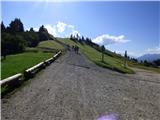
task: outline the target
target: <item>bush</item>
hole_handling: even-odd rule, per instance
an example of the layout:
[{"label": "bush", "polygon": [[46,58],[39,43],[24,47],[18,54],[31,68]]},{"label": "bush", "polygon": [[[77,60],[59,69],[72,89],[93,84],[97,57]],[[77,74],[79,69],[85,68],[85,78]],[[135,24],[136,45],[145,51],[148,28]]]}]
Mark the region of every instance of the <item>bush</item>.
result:
[{"label": "bush", "polygon": [[2,52],[2,56],[4,56],[10,54],[19,53],[24,51],[25,50],[26,42],[22,36],[18,35],[12,35],[8,33],[2,33],[2,39],[1,44]]},{"label": "bush", "polygon": [[37,33],[35,32],[26,32],[21,35],[23,35],[25,40],[26,40],[28,48],[29,47],[36,47],[38,45],[39,41],[39,37]]},{"label": "bush", "polygon": [[23,23],[22,23],[20,19],[16,18],[15,20],[11,21],[11,22],[8,27],[5,27],[3,23],[4,22],[1,22],[1,26],[2,38],[1,43],[2,43],[1,47],[2,49],[2,53],[1,55],[5,57],[6,55],[11,54],[19,53],[24,51],[26,46],[31,47],[36,47],[40,41],[48,40],[49,39],[54,39],[54,37],[50,34],[49,34],[47,30],[43,25],[39,28],[39,32],[35,32],[33,28],[30,29],[30,31],[24,31]]}]

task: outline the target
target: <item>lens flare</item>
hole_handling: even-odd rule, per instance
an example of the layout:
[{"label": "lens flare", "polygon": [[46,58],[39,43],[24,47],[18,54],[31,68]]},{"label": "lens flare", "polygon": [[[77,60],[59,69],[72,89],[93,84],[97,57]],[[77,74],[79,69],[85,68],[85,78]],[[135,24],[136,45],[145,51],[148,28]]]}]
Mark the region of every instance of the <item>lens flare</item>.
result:
[{"label": "lens flare", "polygon": [[117,116],[114,114],[109,114],[107,115],[103,115],[97,118],[97,120],[118,120]]}]

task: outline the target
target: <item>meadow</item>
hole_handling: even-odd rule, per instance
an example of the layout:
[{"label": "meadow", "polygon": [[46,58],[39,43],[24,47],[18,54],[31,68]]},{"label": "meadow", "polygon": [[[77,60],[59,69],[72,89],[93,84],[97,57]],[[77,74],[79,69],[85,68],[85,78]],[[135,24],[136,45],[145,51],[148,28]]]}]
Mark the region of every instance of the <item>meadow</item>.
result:
[{"label": "meadow", "polygon": [[59,44],[53,41],[44,41],[39,43],[38,47],[34,48],[26,48],[25,52],[23,53],[16,54],[12,55],[8,55],[5,60],[2,57],[1,62],[1,79],[4,79],[11,76],[15,74],[24,72],[24,70],[33,66],[51,57],[56,53],[54,52],[46,52],[40,49],[39,47],[42,47],[54,49],[58,51],[58,50],[63,49],[63,48],[64,47]]}]

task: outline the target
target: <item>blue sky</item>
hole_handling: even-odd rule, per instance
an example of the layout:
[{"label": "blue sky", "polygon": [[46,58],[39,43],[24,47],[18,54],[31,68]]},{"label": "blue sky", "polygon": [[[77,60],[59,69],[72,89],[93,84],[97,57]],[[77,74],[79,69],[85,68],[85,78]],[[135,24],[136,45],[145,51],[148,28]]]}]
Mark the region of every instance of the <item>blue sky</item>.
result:
[{"label": "blue sky", "polygon": [[113,1],[107,2],[103,1],[103,2],[70,2],[58,2],[60,3],[52,2],[15,2],[17,1],[11,2],[2,2],[1,7],[2,15],[2,19],[5,25],[9,25],[10,21],[16,18],[20,18],[24,25],[25,29],[32,27],[37,30],[41,24],[45,25],[49,32],[55,36],[59,36],[64,37],[68,36],[72,33],[78,33],[82,35],[90,37],[95,42],[101,45],[104,44],[107,49],[114,51],[123,53],[126,49],[130,55],[135,56],[139,56],[146,53],[160,53],[160,22],[159,24],[160,18],[160,2],[117,2]]}]

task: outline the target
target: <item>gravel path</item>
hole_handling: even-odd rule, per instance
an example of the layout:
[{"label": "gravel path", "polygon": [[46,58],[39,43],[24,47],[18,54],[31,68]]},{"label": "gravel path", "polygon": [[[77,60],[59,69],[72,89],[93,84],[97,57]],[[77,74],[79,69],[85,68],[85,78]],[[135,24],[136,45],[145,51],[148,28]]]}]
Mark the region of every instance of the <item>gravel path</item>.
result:
[{"label": "gravel path", "polygon": [[31,82],[20,89],[9,97],[3,98],[1,108],[2,120],[160,120],[160,75],[152,73],[137,70],[137,73],[134,75],[128,75],[122,74],[105,69],[99,67],[89,61],[82,55],[78,55],[73,52],[68,52],[48,67],[33,79],[32,78]]}]

